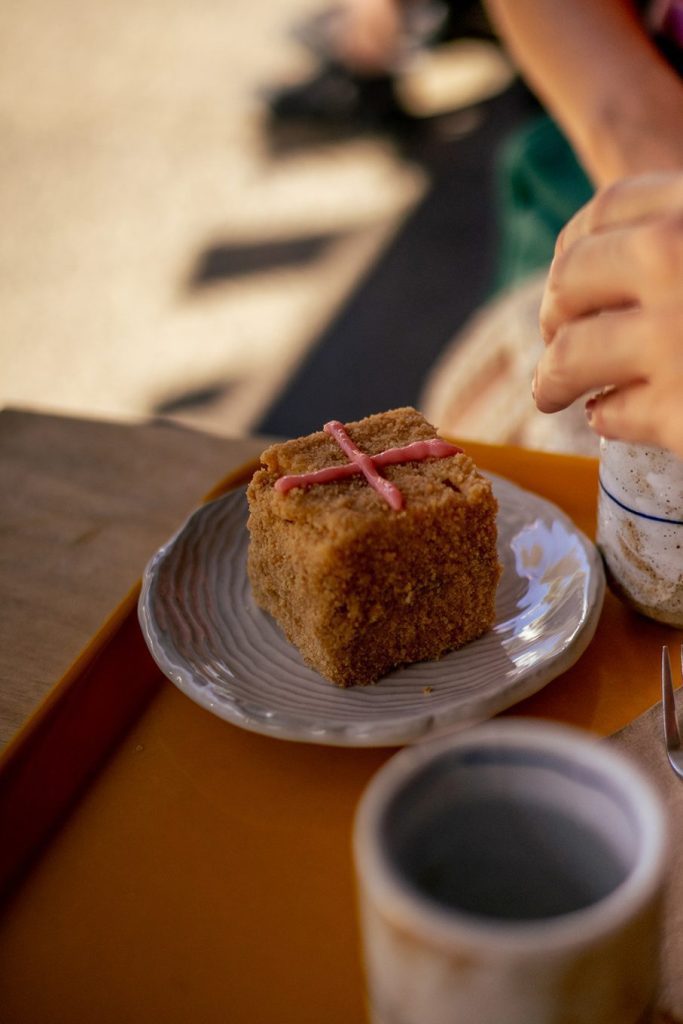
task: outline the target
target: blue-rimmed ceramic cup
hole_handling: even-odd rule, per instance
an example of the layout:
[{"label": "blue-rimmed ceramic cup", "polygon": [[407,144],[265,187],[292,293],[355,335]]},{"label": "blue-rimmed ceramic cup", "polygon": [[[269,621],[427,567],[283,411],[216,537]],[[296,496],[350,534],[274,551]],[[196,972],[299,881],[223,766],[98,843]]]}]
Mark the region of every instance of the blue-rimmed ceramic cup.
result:
[{"label": "blue-rimmed ceramic cup", "polygon": [[520,719],[499,719],[442,740],[408,747],[386,763],[366,789],[356,815],[354,841],[371,1024],[632,1024],[644,1020],[656,994],[661,897],[667,850],[664,811],[656,792],[630,761],[604,743],[574,728]]},{"label": "blue-rimmed ceramic cup", "polygon": [[618,596],[644,615],[679,628],[683,626],[683,460],[664,449],[602,439],[600,447],[600,480],[598,506],[597,542],[605,563],[609,585]]}]

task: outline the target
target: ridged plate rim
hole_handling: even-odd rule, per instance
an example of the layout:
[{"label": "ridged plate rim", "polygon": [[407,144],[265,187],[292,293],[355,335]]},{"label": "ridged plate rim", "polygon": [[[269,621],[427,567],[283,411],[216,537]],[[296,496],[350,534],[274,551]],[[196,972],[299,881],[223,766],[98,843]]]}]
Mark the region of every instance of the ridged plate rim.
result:
[{"label": "ridged plate rim", "polygon": [[198,508],[148,562],[143,577],[137,612],[145,641],[158,667],[189,698],[215,715],[242,728],[282,739],[338,746],[367,747],[402,745],[488,719],[541,689],[580,658],[594,634],[604,599],[605,579],[601,559],[594,545],[556,505],[500,476],[488,473],[499,503],[499,555],[504,567],[498,594],[496,624],[485,636],[437,661],[420,663],[394,671],[375,685],[344,690],[332,685],[307,666],[273,621],[254,604],[246,572],[248,513],[244,486]]}]

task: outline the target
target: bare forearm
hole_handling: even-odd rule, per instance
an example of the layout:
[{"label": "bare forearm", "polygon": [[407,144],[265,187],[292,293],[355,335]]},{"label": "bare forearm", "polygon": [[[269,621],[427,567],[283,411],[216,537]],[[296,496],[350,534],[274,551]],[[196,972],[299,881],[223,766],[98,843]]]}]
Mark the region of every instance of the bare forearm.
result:
[{"label": "bare forearm", "polygon": [[629,0],[493,0],[486,0],[490,16],[524,76],[560,124],[574,146],[581,162],[597,186],[646,170],[673,170],[683,167],[683,83],[661,57],[645,33]]}]

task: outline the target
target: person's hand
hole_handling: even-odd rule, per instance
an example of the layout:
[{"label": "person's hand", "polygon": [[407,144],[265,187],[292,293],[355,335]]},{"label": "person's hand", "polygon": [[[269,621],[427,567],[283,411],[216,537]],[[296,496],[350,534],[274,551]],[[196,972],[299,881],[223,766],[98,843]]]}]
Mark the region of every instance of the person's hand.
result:
[{"label": "person's hand", "polygon": [[659,445],[683,455],[683,173],[644,176],[625,180],[600,191],[564,228],[558,239],[541,306],[540,322],[546,348],[536,370],[533,389],[537,407],[544,412],[556,412],[588,392],[599,392],[587,402],[587,416],[593,431],[606,437]]},{"label": "person's hand", "polygon": [[337,29],[335,43],[338,57],[350,68],[360,74],[371,75],[389,72],[401,46],[402,16],[397,0],[345,0]]}]

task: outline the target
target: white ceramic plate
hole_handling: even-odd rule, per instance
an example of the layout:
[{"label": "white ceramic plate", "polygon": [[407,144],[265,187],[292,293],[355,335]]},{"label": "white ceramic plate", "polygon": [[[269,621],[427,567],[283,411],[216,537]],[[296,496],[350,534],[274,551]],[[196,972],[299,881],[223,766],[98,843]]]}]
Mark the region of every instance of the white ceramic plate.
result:
[{"label": "white ceramic plate", "polygon": [[255,605],[245,569],[248,543],[246,496],[242,488],[196,510],[178,533],[154,556],[145,570],[139,605],[139,619],[148,647],[161,670],[192,700],[222,718],[246,729],[286,739],[345,746],[397,745],[486,719],[542,688],[576,661],[593,636],[604,598],[604,573],[596,548],[558,507],[502,478],[490,474],[499,504],[499,555],[504,567],[497,598],[497,620],[493,629],[478,640],[435,661],[418,663],[392,672],[375,685],[341,690],[306,665],[272,619]]}]

